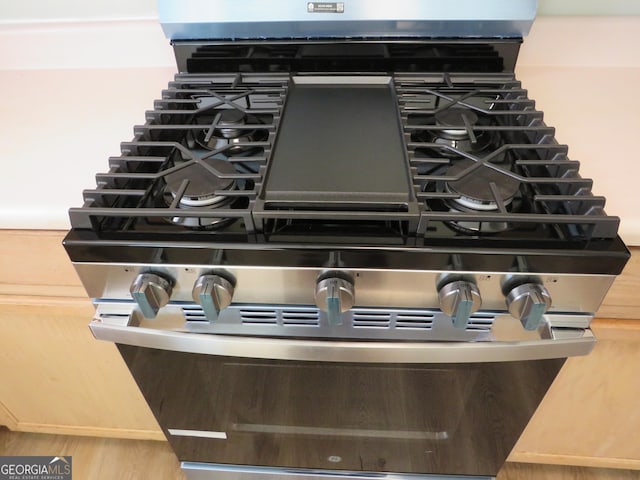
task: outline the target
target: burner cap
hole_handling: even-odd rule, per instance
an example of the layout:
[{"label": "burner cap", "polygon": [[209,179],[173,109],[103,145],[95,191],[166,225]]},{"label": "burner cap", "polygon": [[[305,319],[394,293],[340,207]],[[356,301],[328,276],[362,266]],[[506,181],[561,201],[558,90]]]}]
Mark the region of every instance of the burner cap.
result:
[{"label": "burner cap", "polygon": [[228,127],[232,127],[246,124],[246,114],[240,110],[228,109],[229,110],[224,110],[220,113],[220,117],[218,121],[217,126],[222,136],[227,139],[239,137],[242,133],[242,129],[230,128]]},{"label": "burner cap", "polygon": [[[478,126],[485,126],[491,124],[491,119],[487,116],[480,117],[477,113],[470,109],[461,107],[453,107],[439,111],[434,114],[435,125],[444,128],[428,132],[431,137],[425,140],[437,144],[451,147],[456,150],[475,153],[484,151],[497,142],[497,136],[491,130],[475,129]],[[453,157],[456,156],[456,151],[444,150],[441,153],[445,156]],[[474,129],[471,136],[467,127]]]},{"label": "burner cap", "polygon": [[[180,205],[186,207],[196,207],[211,206],[217,204],[226,199],[225,196],[215,195],[215,191],[226,190],[232,190],[235,186],[235,179],[221,178],[213,172],[206,168],[202,165],[195,162],[187,166],[165,176],[166,189],[174,198],[181,187],[184,180],[189,180],[188,185],[180,201]],[[233,165],[225,160],[217,159],[204,159],[201,161],[208,165],[213,169],[223,175],[228,175],[237,173]]]},{"label": "burner cap", "polygon": [[[499,196],[505,206],[509,205],[518,192],[520,185],[519,181],[509,176],[506,171],[503,172],[486,166],[482,166],[458,180],[447,182],[446,187],[451,193],[458,194],[461,198],[454,199],[453,202],[467,209],[487,211],[499,209],[489,184],[494,183]],[[447,176],[455,176],[466,170],[475,162],[469,159],[464,159],[455,162],[447,171]]]},{"label": "burner cap", "polygon": [[[265,130],[254,129],[253,125],[257,127],[260,123],[259,119],[238,109],[226,109],[219,111],[206,113],[196,117],[195,122],[203,127],[195,135],[195,143],[209,150],[224,149],[223,154],[227,156],[240,155],[250,152],[257,147],[248,144],[264,139],[268,134]],[[251,128],[241,128],[249,125]]]},{"label": "burner cap", "polygon": [[434,116],[437,125],[445,127],[454,127],[451,129],[447,129],[442,131],[444,135],[449,135],[456,138],[468,138],[469,136],[466,125],[474,126],[478,121],[478,116],[474,111],[466,108],[452,107],[437,112]]}]

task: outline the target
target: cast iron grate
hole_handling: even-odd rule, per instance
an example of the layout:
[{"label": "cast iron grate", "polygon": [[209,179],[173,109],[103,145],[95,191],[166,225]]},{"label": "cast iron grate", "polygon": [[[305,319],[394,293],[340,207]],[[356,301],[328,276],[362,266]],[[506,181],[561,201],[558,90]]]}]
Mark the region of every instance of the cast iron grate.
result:
[{"label": "cast iron grate", "polygon": [[[464,235],[534,236],[543,230],[553,238],[564,240],[616,237],[619,220],[604,213],[605,198],[591,194],[592,180],[579,176],[579,162],[568,159],[568,146],[558,144],[554,137],[554,129],[544,124],[542,112],[536,110],[534,101],[527,98],[527,93],[511,74],[399,74],[394,78],[416,194],[423,207],[417,235],[434,236],[442,224]],[[475,179],[481,175],[488,179],[480,189]]]},{"label": "cast iron grate", "polygon": [[[454,240],[461,243],[475,239],[515,241],[548,240],[556,247],[568,240],[577,241],[616,237],[620,218],[605,215],[605,198],[592,194],[592,181],[578,175],[579,163],[569,159],[567,146],[556,143],[554,129],[544,124],[542,114],[512,74],[407,73],[394,75],[392,79],[413,191],[408,211],[316,211],[282,210],[264,213],[254,209],[269,169],[269,165],[292,78],[288,73],[179,74],[146,116],[146,124],[135,127],[133,140],[122,144],[122,155],[109,159],[109,171],[96,175],[97,187],[84,192],[84,206],[69,210],[73,228],[91,230],[105,236],[122,234],[126,240],[148,239],[150,235],[213,239],[219,235],[234,239],[283,243],[306,241],[343,243],[406,244],[411,238],[415,244]],[[195,181],[183,178],[183,172],[197,166],[198,175],[213,175],[223,185],[201,197],[191,191]],[[490,180],[481,189],[480,207],[465,192],[467,180],[487,174]],[[244,124],[230,124],[230,112],[242,112]],[[477,185],[472,185],[472,198],[478,191]],[[220,162],[233,166],[221,170]]]},{"label": "cast iron grate", "polygon": [[[84,191],[84,207],[69,210],[73,227],[105,232],[123,231],[146,232],[210,230],[222,223],[226,226],[239,219],[239,231],[254,231],[251,205],[257,194],[278,128],[289,80],[287,75],[267,75],[235,74],[205,75],[177,75],[146,117],[146,123],[135,127],[133,141],[121,143],[122,155],[109,159],[110,171],[96,175],[97,188]],[[189,192],[202,174],[217,178],[224,187],[204,194]],[[237,112],[245,119],[233,124],[228,118]],[[183,178],[188,168],[195,172],[194,178]],[[231,168],[220,169],[221,164],[230,164]],[[171,192],[166,191],[171,184],[176,186]]]}]

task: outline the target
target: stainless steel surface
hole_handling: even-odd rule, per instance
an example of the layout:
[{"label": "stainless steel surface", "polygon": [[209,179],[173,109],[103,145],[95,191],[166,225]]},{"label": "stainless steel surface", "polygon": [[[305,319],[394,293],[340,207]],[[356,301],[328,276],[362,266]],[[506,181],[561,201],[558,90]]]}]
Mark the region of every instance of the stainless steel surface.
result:
[{"label": "stainless steel surface", "polygon": [[131,284],[130,291],[131,296],[138,305],[143,315],[148,318],[155,318],[160,308],[164,307],[169,302],[172,291],[172,286],[170,281],[157,274],[149,273],[140,273]]},{"label": "stainless steel surface", "polygon": [[112,322],[109,315],[105,321],[98,313],[89,326],[96,338],[117,343],[172,351],[236,357],[305,361],[379,363],[444,363],[501,362],[558,358],[588,354],[594,346],[595,338],[590,329],[575,329],[572,335],[556,340],[548,337],[548,328],[541,328],[538,332],[525,331],[511,319],[502,318],[495,323],[492,331],[493,341],[487,342],[381,342],[265,338],[228,335],[187,333],[179,326],[179,319],[164,312],[156,321],[147,321],[134,311],[128,321]]},{"label": "stainless steel surface", "polygon": [[536,283],[527,283],[518,286],[510,290],[507,295],[506,301],[509,311],[514,317],[519,319],[526,330],[535,330],[543,320],[543,316],[552,304],[551,296],[545,287]]},{"label": "stainless steel surface", "polygon": [[550,338],[554,340],[560,340],[568,338],[574,338],[575,336],[580,334],[580,329],[570,328],[562,327],[564,328],[556,327],[550,327],[549,330]]},{"label": "stainless steel surface", "polygon": [[481,296],[477,286],[472,282],[463,280],[459,280],[446,284],[440,288],[438,294],[440,307],[443,312],[451,317],[455,327],[462,329],[466,328],[471,316],[474,312],[478,311],[481,306],[482,302]]},{"label": "stainless steel surface", "polygon": [[205,316],[210,323],[217,320],[220,311],[229,306],[232,301],[234,290],[233,284],[225,278],[219,275],[207,274],[209,275],[201,275],[196,281],[193,288],[192,295],[195,302],[202,306]]},{"label": "stainless steel surface", "polygon": [[337,2],[308,2],[304,0],[274,0],[267,2],[260,0],[218,0],[214,3],[206,0],[159,0],[159,18],[166,36],[173,40],[185,39],[246,38],[373,37],[522,37],[528,33],[536,13],[536,0],[459,0],[452,2],[445,0],[397,0],[391,4],[381,4],[372,9],[370,0],[348,0]]},{"label": "stainless steel surface", "polygon": [[[242,466],[189,462],[182,462],[181,467],[188,480],[257,480],[286,478],[293,480],[342,480],[346,478],[356,480],[457,480],[490,480],[496,478],[485,476],[430,475],[376,472],[362,472],[339,470],[319,470],[284,468],[275,468],[252,466]],[[339,464],[341,459],[338,455],[330,460]]]},{"label": "stainless steel surface", "polygon": [[218,439],[225,440],[228,438],[225,432],[215,431],[196,430],[188,429],[175,429],[169,428],[167,430],[170,435],[175,436],[192,437],[199,438]]},{"label": "stainless steel surface", "polygon": [[[388,269],[348,269],[358,286],[358,306],[416,308],[439,308],[439,300],[436,285],[441,275],[474,275],[483,300],[483,311],[506,311],[502,283],[505,278],[530,278],[529,273],[469,272],[453,272]],[[237,279],[233,302],[251,304],[270,304],[313,305],[316,278],[326,270],[322,265],[314,268],[232,266],[224,264],[225,269]],[[75,262],[75,268],[89,296],[96,299],[123,300],[131,298],[128,288],[138,274],[151,270],[170,278],[174,283],[171,299],[175,302],[192,302],[192,288],[198,276],[211,272],[212,265],[183,265],[117,264],[85,263]],[[614,280],[614,275],[540,274],[536,275],[554,299],[548,313],[584,312],[591,313],[596,311]]]},{"label": "stainless steel surface", "polygon": [[549,325],[554,328],[580,329],[589,328],[593,316],[577,315],[546,315],[545,317]]},{"label": "stainless steel surface", "polygon": [[[207,321],[202,308],[195,304],[173,304],[164,308],[156,319],[144,320],[133,302],[111,302],[97,303],[96,318],[105,323],[124,326],[130,324],[152,328],[208,334],[319,339],[382,341],[445,342],[475,342],[536,340],[540,332],[523,330],[519,322],[507,312],[482,312],[472,315],[466,329],[455,328],[449,316],[436,309],[378,308],[367,308],[355,307],[343,314],[340,325],[330,325],[326,314],[313,305],[300,306],[269,304],[252,305],[242,304],[231,305],[221,312],[217,320],[213,322]],[[550,314],[545,316],[546,323],[557,328],[589,328],[592,315],[584,314]]]},{"label": "stainless steel surface", "polygon": [[[472,315],[465,329],[455,328],[449,316],[436,309],[382,308],[371,308],[355,307],[341,314],[339,322],[332,321],[327,313],[312,305],[291,305],[261,304],[257,305],[235,304],[222,311],[215,322],[207,322],[202,309],[191,304],[173,306],[162,313],[167,316],[175,316],[175,325],[191,333],[200,333],[278,337],[353,339],[365,340],[454,341],[489,341],[493,338],[491,330],[496,319],[502,319],[522,330],[518,322],[507,313],[498,314],[485,312]],[[101,318],[113,312],[128,315],[134,308],[130,303],[124,312],[111,302],[99,306]]]},{"label": "stainless steel surface", "polygon": [[341,314],[351,309],[355,303],[355,290],[353,282],[343,278],[335,277],[332,276],[318,281],[315,291],[315,302],[319,309],[327,313],[328,320],[331,325],[338,325],[342,323]]}]

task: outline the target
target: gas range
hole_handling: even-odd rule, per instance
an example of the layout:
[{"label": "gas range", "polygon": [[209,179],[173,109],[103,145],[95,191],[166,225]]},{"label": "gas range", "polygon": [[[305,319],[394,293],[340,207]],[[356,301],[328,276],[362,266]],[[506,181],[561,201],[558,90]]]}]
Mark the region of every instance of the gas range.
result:
[{"label": "gas range", "polygon": [[[178,74],[147,115],[147,123],[136,127],[134,140],[122,144],[122,156],[110,158],[110,171],[97,175],[98,188],[85,191],[85,206],[70,210],[73,228],[65,243],[92,298],[127,299],[132,296],[150,319],[169,302],[194,302],[193,311],[203,310],[207,328],[186,311],[187,325],[198,330],[239,333],[243,316],[234,310],[224,330],[221,312],[233,303],[307,306],[317,304],[321,311],[309,314],[319,323],[326,313],[333,325],[352,307],[441,309],[465,329],[473,313],[511,311],[530,330],[538,328],[546,313],[593,315],[629,255],[617,235],[619,220],[604,213],[604,198],[591,194],[592,181],[579,176],[579,163],[568,158],[568,147],[558,143],[513,73],[403,72],[364,73],[357,75],[342,70],[366,57],[370,71],[396,65],[415,68],[434,57],[452,62],[460,52],[442,43],[293,43],[199,48],[192,55],[196,71],[210,64],[238,70],[258,54],[257,70],[267,61],[275,62],[269,70],[290,70],[298,64],[329,63],[327,58],[338,58],[333,71],[192,73]],[[339,292],[340,315],[324,306],[327,278]],[[208,280],[224,299],[202,300],[201,289]],[[532,316],[513,306],[513,299],[535,299]],[[268,318],[278,322],[280,308]],[[519,45],[503,42],[502,49]],[[320,328],[310,335],[327,334]],[[187,273],[176,266],[189,265]],[[280,279],[277,289],[270,279]]]},{"label": "gas range", "polygon": [[[90,326],[96,338],[115,342],[190,478],[266,478],[286,472],[300,478],[367,478],[374,474],[407,479],[413,474],[495,476],[566,357],[587,354],[596,342],[588,325],[630,255],[617,233],[620,219],[605,214],[605,199],[592,192],[592,180],[581,177],[579,169],[513,73],[520,44],[535,12],[535,2],[520,0],[502,12],[494,0],[477,1],[492,12],[487,19],[474,8],[463,14],[440,1],[398,2],[399,16],[379,18],[361,2],[306,2],[301,26],[284,3],[272,3],[273,11],[248,0],[249,10],[230,8],[219,19],[205,2],[191,0],[190,9],[162,0],[163,25],[174,46],[179,72],[107,168],[96,176],[96,188],[84,191],[84,205],[70,210],[71,228],[64,245],[97,311]],[[373,415],[307,413],[308,400],[319,394],[327,402],[364,404]],[[400,417],[388,412],[388,392],[398,393]],[[429,413],[415,415],[415,401],[432,397]],[[467,439],[484,436],[505,421],[505,431],[470,445]],[[276,451],[298,451],[285,458],[260,448],[267,443]],[[431,392],[457,400],[447,409]],[[205,404],[185,409],[185,400],[200,397]],[[469,456],[462,463],[454,457],[462,448]],[[267,408],[270,404],[287,404],[284,410]],[[485,388],[496,398],[485,403]]]},{"label": "gas range", "polygon": [[[97,176],[99,189],[85,191],[86,207],[71,209],[73,226],[109,233],[191,234],[215,238],[233,233],[263,236],[266,243],[286,240],[352,243],[338,232],[351,231],[359,243],[428,244],[439,239],[473,238],[475,243],[537,240],[542,245],[580,244],[592,239],[615,238],[620,219],[603,214],[605,200],[591,193],[592,180],[579,177],[579,163],[567,158],[567,145],[559,145],[513,74],[455,74],[339,75],[239,74],[179,74],[147,116],[148,122],[135,128],[136,138],[122,144],[123,155],[110,159],[111,171]],[[281,118],[286,103],[288,116]],[[352,228],[347,222],[362,223]]]}]

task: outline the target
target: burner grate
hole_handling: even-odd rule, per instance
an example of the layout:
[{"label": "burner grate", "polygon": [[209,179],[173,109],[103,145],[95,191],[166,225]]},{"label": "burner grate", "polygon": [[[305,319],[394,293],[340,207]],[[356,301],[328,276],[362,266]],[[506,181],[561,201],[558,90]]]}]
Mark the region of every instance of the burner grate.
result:
[{"label": "burner grate", "polygon": [[[595,238],[614,238],[617,233],[619,219],[604,214],[605,198],[591,194],[592,180],[579,177],[579,162],[567,159],[568,146],[558,144],[554,138],[554,129],[543,124],[543,114],[535,109],[535,105],[511,74],[472,75],[456,74],[410,75],[395,76],[396,89],[416,195],[422,206],[418,235],[435,236],[441,223],[460,235],[497,234],[504,236],[518,236],[523,232],[542,231],[557,240],[577,240]],[[480,186],[478,178],[487,179]]]},{"label": "burner grate", "polygon": [[[542,114],[512,74],[414,73],[361,77],[376,80],[389,79],[390,112],[383,122],[398,122],[402,142],[399,148],[406,171],[408,192],[396,206],[377,191],[359,192],[354,201],[344,202],[349,189],[332,192],[321,191],[301,208],[294,208],[284,194],[274,200],[266,197],[269,172],[273,173],[273,154],[291,91],[311,88],[289,73],[178,74],[146,116],[146,123],[135,127],[133,140],[121,144],[122,155],[109,159],[109,171],[96,175],[97,187],[84,192],[84,206],[69,210],[73,227],[123,239],[168,238],[223,238],[253,242],[291,243],[296,242],[402,245],[440,245],[480,238],[488,242],[541,241],[554,249],[570,239],[573,243],[617,237],[619,218],[605,215],[605,199],[592,193],[592,180],[579,176],[579,162],[569,159],[567,146],[556,143],[554,129],[544,124]],[[341,154],[350,159],[357,157],[357,150],[342,150]],[[373,174],[364,170],[362,185],[368,185]],[[334,95],[333,87],[322,86],[324,93]],[[308,196],[308,188],[294,193]]]},{"label": "burner grate", "polygon": [[[177,75],[146,117],[146,124],[135,127],[133,141],[121,143],[122,155],[109,159],[110,171],[96,175],[98,188],[84,192],[85,207],[70,210],[73,227],[106,232],[129,231],[155,231],[175,227],[190,231],[204,229],[213,234],[218,224],[226,226],[234,220],[241,220],[241,230],[254,230],[251,206],[257,195],[280,121],[289,81],[288,75],[191,75]],[[202,192],[202,183],[211,185],[210,191]],[[211,180],[202,180],[202,175],[208,175]],[[198,194],[193,197],[196,183]]]}]

